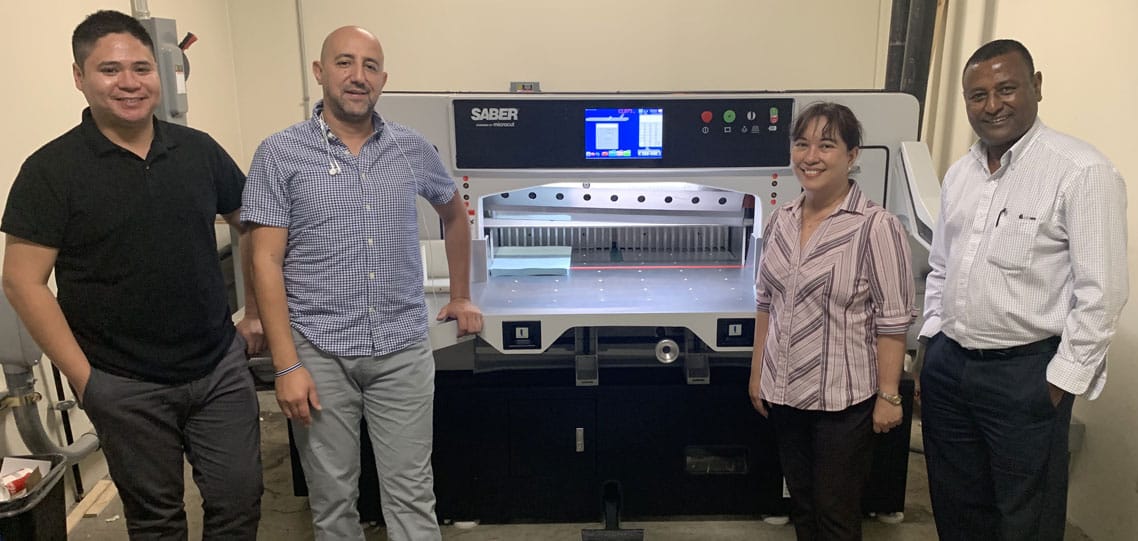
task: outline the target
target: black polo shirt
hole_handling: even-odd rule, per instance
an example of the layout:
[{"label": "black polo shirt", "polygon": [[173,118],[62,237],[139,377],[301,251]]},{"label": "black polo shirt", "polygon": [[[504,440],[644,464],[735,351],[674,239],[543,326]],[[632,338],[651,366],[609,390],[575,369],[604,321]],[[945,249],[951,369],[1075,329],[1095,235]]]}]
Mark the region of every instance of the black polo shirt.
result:
[{"label": "black polo shirt", "polygon": [[55,268],[59,304],[82,350],[94,367],[118,375],[169,384],[191,381],[209,373],[223,357],[235,334],[217,254],[214,219],[239,208],[245,177],[232,159],[208,134],[190,128],[155,120],[155,136],[145,160],[111,142],[97,128],[88,109],[83,112],[82,123],[38,150],[25,161],[11,189],[0,229],[8,234],[59,250]]}]

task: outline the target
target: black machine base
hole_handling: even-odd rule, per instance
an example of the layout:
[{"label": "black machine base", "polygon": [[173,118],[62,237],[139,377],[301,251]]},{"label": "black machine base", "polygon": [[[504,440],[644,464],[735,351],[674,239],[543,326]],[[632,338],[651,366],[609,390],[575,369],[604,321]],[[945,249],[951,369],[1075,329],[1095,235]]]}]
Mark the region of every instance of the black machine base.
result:
[{"label": "black machine base", "polygon": [[[657,517],[711,515],[748,516],[787,515],[789,510],[771,426],[751,406],[747,392],[749,369],[745,367],[711,367],[710,384],[688,385],[681,367],[601,369],[601,385],[577,387],[572,368],[499,372],[439,371],[436,376],[434,467],[439,522],[478,520],[484,523],[537,522],[605,522],[607,527],[620,514],[639,519]],[[913,381],[902,380],[904,419],[898,428],[878,436],[871,479],[861,504],[866,514],[903,512],[911,425]],[[359,512],[363,521],[381,522],[374,458],[367,437],[362,438]],[[307,494],[299,461],[293,453],[294,490],[298,496]],[[609,502],[615,489],[620,510],[612,517],[598,502]],[[629,537],[589,538],[582,539],[634,539]]]}]

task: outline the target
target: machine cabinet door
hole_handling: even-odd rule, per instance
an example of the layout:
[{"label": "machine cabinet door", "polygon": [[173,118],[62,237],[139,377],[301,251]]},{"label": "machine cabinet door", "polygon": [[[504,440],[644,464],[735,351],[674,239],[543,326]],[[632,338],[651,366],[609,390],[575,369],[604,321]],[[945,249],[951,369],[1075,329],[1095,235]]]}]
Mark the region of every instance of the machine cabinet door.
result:
[{"label": "machine cabinet door", "polygon": [[432,458],[438,516],[441,522],[464,521],[503,522],[509,519],[507,490],[508,464],[508,401],[498,393],[483,389],[474,389],[450,385],[445,375],[438,378],[435,405],[435,438]]},{"label": "machine cabinet door", "polygon": [[780,473],[773,435],[768,423],[752,408],[746,393],[746,377],[721,370],[713,375],[711,385],[632,386],[603,389],[598,398],[599,423],[598,476],[603,480],[617,480],[623,485],[624,511],[628,517],[729,514],[734,515],[776,514],[782,510]]},{"label": "machine cabinet door", "polygon": [[596,406],[595,397],[572,398],[578,390],[574,389],[541,398],[519,397],[509,401],[509,479],[513,491],[514,519],[573,520],[596,520],[602,512],[600,487],[594,478],[596,453],[595,448]]}]

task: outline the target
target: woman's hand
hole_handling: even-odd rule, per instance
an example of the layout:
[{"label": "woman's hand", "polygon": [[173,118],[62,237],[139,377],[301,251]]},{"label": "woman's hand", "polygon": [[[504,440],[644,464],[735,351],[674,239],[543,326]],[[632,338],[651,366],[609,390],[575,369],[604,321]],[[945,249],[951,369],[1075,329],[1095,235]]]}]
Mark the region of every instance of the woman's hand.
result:
[{"label": "woman's hand", "polygon": [[901,424],[903,416],[903,410],[901,405],[894,405],[881,398],[877,398],[874,408],[873,415],[873,425],[875,433],[885,433]]},{"label": "woman's hand", "polygon": [[753,406],[757,412],[761,414],[764,418],[768,417],[768,412],[762,399],[761,394],[761,371],[752,369],[748,386],[748,392]]}]

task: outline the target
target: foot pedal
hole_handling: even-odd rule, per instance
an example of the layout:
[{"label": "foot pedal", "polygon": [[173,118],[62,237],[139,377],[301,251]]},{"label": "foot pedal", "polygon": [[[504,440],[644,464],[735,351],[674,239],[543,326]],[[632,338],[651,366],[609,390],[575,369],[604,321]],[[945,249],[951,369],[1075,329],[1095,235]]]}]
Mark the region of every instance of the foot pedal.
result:
[{"label": "foot pedal", "polygon": [[620,529],[620,511],[622,503],[622,496],[619,481],[609,481],[604,484],[603,491],[604,529],[582,529],[582,541],[644,541],[644,529]]},{"label": "foot pedal", "polygon": [[644,541],[644,529],[612,530],[582,529],[582,541]]}]

